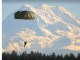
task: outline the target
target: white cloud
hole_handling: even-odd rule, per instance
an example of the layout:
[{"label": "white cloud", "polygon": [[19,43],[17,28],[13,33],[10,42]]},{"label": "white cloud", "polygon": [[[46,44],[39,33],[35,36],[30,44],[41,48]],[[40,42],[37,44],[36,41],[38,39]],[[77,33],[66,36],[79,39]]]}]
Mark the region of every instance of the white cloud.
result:
[{"label": "white cloud", "polygon": [[7,46],[7,51],[12,51],[14,50],[19,51],[20,49],[20,45],[19,47],[18,43],[9,43],[8,48]]},{"label": "white cloud", "polygon": [[60,11],[68,15],[69,16],[79,24],[80,22],[73,14],[63,7],[61,6],[58,7]]},{"label": "white cloud", "polygon": [[[24,31],[22,31],[19,33],[18,34],[18,35],[21,39],[31,43],[34,41],[37,41],[40,45],[42,47],[46,47],[46,45],[49,46],[53,45],[51,44],[49,44],[55,41],[60,38],[61,37],[59,37],[55,35],[54,35],[46,29],[42,29],[45,31],[43,31],[45,34],[45,36],[37,36],[35,31],[28,29]],[[49,38],[49,36],[51,37],[53,38]],[[47,45],[47,44],[48,44],[49,45]]]},{"label": "white cloud", "polygon": [[80,46],[74,45],[75,44],[70,44],[70,45],[63,47],[63,49],[67,49],[76,51],[80,51]]},{"label": "white cloud", "polygon": [[[23,48],[24,42],[24,41],[28,41],[27,42],[26,48],[28,49],[31,49],[31,47],[34,41],[36,41],[41,47],[39,48],[42,48],[49,47],[49,48],[53,46],[54,46],[54,42],[65,36],[66,37],[70,39],[71,43],[70,45],[62,47],[64,48],[62,49],[67,49],[79,51],[80,50],[80,46],[76,45],[77,44],[75,43],[80,44],[80,28],[74,25],[75,24],[71,24],[67,22],[66,22],[63,20],[52,11],[52,5],[51,7],[47,5],[43,5],[41,9],[39,8],[35,8],[29,5],[25,5],[25,6],[30,8],[33,12],[41,18],[42,19],[37,18],[36,21],[37,24],[41,31],[42,31],[43,35],[42,36],[38,36],[36,32],[34,30],[30,29],[27,28],[20,31],[21,32],[15,33],[18,35],[11,37],[10,41],[13,41],[9,43],[8,47],[4,49],[3,47],[3,51],[9,51],[16,50],[20,51],[25,48]],[[56,27],[55,28],[56,30],[55,31],[58,35],[52,33],[49,29],[50,28],[47,28],[48,25],[55,26],[53,25],[57,23],[60,22],[64,25],[70,30],[68,31],[61,30]],[[60,10],[61,11],[68,15],[76,21],[77,21],[75,18],[69,11],[65,10],[66,9],[60,6],[59,8]],[[19,42],[15,42],[15,38],[16,39],[18,40],[20,37],[20,41]],[[34,48],[37,49],[37,47]]]},{"label": "white cloud", "polygon": [[[53,42],[56,41],[60,37],[57,37],[51,33],[49,32],[46,32],[46,35],[45,36],[38,36],[36,35],[36,32],[30,29],[25,29],[24,31],[21,31],[21,32],[17,33],[17,36],[15,36],[10,39],[11,40],[11,42],[9,42],[9,44],[7,48],[5,48],[6,51],[13,51],[13,50],[16,50],[16,51],[21,51],[23,48],[24,47],[24,41],[26,41],[27,42],[27,44],[25,48],[27,48],[27,49],[32,49],[31,46],[36,41],[38,45],[39,44],[41,48],[49,47],[49,48],[53,46]],[[21,40],[19,41],[18,38],[21,38]],[[16,38],[19,42],[16,42]],[[34,48],[37,49],[37,47]],[[51,38],[48,37],[50,36]],[[46,31],[46,30],[45,30]],[[49,35],[48,34],[49,34]],[[48,35],[48,36],[47,36]],[[21,41],[22,40],[22,41]],[[21,45],[20,44],[21,44]]]}]

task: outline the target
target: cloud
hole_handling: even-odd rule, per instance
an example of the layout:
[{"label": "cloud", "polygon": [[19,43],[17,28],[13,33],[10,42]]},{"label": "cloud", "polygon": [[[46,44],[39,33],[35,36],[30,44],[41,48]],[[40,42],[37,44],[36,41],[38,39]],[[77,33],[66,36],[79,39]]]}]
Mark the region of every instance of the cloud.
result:
[{"label": "cloud", "polygon": [[[38,36],[36,32],[34,30],[30,29],[27,28],[27,29],[21,31],[17,33],[17,35],[12,37],[10,40],[8,47],[5,48],[4,51],[11,51],[15,50],[16,51],[20,51],[24,49],[24,48],[23,44],[24,46],[24,41],[28,42],[27,43],[26,47],[25,48],[30,49],[32,49],[34,47],[34,48],[38,50],[37,48],[39,47],[39,46],[37,47],[35,47],[31,45],[35,42],[37,42],[37,44],[41,46],[40,47],[40,48],[44,48],[48,47],[49,48],[53,46],[53,42],[54,42],[59,38],[54,36],[56,35],[54,35],[48,31],[46,30],[45,29],[46,35],[44,36],[45,35],[41,36]],[[49,38],[49,36],[50,36],[50,37]],[[20,40],[19,41],[19,39],[20,39]]]},{"label": "cloud", "polygon": [[46,42],[48,41],[40,41],[39,43],[43,49],[46,45],[48,43]]},{"label": "cloud", "polygon": [[[40,10],[40,8],[35,8],[29,5],[25,4],[25,7],[28,7],[37,15],[43,20],[45,24],[53,24],[57,22],[60,22],[61,17],[60,19],[56,14],[55,16],[54,12],[52,12],[51,7],[52,6],[49,6],[45,4],[46,5],[43,4]],[[45,6],[46,9],[44,9]],[[53,18],[53,16],[54,16],[54,17]],[[41,20],[40,21],[41,23]],[[39,21],[38,20],[38,22],[39,22]]]},{"label": "cloud", "polygon": [[79,25],[80,22],[74,15],[63,7],[61,6],[57,7],[59,8],[59,10],[67,15],[77,22]]},{"label": "cloud", "polygon": [[[36,34],[38,33],[35,32],[36,31],[30,30],[30,29],[26,29],[25,31],[22,31],[20,33],[18,33],[18,35],[23,41],[26,41],[30,43],[33,43],[33,41],[37,41],[40,44],[41,47],[45,47],[47,45],[47,46],[51,46],[53,41],[54,42],[56,40],[61,37],[58,37],[52,34],[52,33],[47,30],[47,29],[43,29],[44,31],[43,32],[45,33],[45,36],[37,36]],[[49,37],[49,36],[51,36]],[[50,38],[50,37],[52,37]]]},{"label": "cloud", "polygon": [[76,33],[76,30],[75,32],[73,31],[71,32],[67,32],[67,36],[71,41],[70,45],[62,47],[64,48],[62,49],[67,49],[76,51],[80,51],[80,33]]},{"label": "cloud", "polygon": [[14,51],[12,50],[20,51],[21,49],[20,50],[21,46],[20,47],[18,43],[9,43],[8,48],[7,46],[7,51]]},{"label": "cloud", "polygon": [[20,44],[17,43],[9,43],[7,47],[5,49],[4,47],[2,51],[5,52],[12,52],[14,50],[18,52],[19,50],[20,52],[22,47],[18,45]]},{"label": "cloud", "polygon": [[[39,36],[35,30],[27,28],[25,29],[24,27],[24,30],[19,31],[21,32],[16,33],[16,36],[11,37],[10,41],[11,41],[13,42],[9,42],[9,44],[7,48],[3,49],[3,51],[9,51],[16,50],[20,51],[24,49],[23,47],[24,43],[24,41],[28,41],[27,42],[26,48],[32,50],[33,48],[37,50],[38,50],[39,47],[42,49],[43,48],[47,48],[45,47],[50,48],[53,46],[54,46],[54,42],[58,40],[61,40],[59,39],[64,37],[64,36],[70,39],[71,43],[70,45],[62,47],[64,49],[74,50],[79,51],[80,49],[80,45],[79,47],[80,41],[80,28],[76,26],[74,25],[76,24],[72,24],[68,22],[66,22],[63,20],[53,12],[52,7],[51,7],[47,5],[43,5],[40,10],[40,8],[35,8],[29,5],[25,5],[25,6],[30,8],[37,16],[38,14],[38,16],[35,21],[36,21],[37,24],[43,34],[44,35]],[[58,27],[54,27],[55,24],[58,23],[59,22],[66,26],[68,29],[67,31],[58,29]],[[60,10],[71,17],[74,18],[74,17],[70,12],[66,11],[63,7],[59,7]],[[49,25],[55,28],[54,32],[58,33],[56,34],[52,33],[48,27]],[[40,45],[40,46],[34,47],[35,44]],[[46,9],[43,8],[46,7]],[[74,19],[75,21],[77,20],[75,19]],[[17,41],[18,39],[18,43]],[[53,29],[52,30],[53,32]]]},{"label": "cloud", "polygon": [[29,42],[35,39],[36,37],[36,32],[32,30],[28,29],[24,30],[26,31],[22,31],[16,34],[21,38],[21,39],[25,41],[29,41]]},{"label": "cloud", "polygon": [[63,49],[67,49],[76,51],[80,51],[80,46],[77,46],[73,44],[70,44],[70,45],[63,47]]}]

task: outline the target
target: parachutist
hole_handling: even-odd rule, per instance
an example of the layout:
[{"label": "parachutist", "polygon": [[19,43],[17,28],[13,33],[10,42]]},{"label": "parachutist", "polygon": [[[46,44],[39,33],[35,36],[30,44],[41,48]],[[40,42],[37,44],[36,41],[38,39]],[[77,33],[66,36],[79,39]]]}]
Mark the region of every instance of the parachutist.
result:
[{"label": "parachutist", "polygon": [[24,48],[26,46],[27,42],[24,42]]}]

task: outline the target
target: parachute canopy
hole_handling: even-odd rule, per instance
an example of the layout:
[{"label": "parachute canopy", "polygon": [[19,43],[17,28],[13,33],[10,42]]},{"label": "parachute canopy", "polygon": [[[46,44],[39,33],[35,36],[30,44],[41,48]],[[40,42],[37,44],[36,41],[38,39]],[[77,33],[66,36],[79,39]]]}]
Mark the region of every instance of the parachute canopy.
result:
[{"label": "parachute canopy", "polygon": [[17,19],[29,19],[27,20],[31,19],[35,19],[35,14],[31,11],[18,11],[14,14],[14,18]]}]

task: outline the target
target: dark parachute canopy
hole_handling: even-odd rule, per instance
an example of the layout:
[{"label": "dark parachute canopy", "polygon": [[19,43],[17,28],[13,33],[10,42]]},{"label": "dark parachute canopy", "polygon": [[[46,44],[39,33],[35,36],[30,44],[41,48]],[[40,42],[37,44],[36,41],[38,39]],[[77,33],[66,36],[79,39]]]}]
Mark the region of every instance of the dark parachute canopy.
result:
[{"label": "dark parachute canopy", "polygon": [[31,11],[18,11],[14,14],[14,18],[17,19],[35,19],[35,14]]}]

